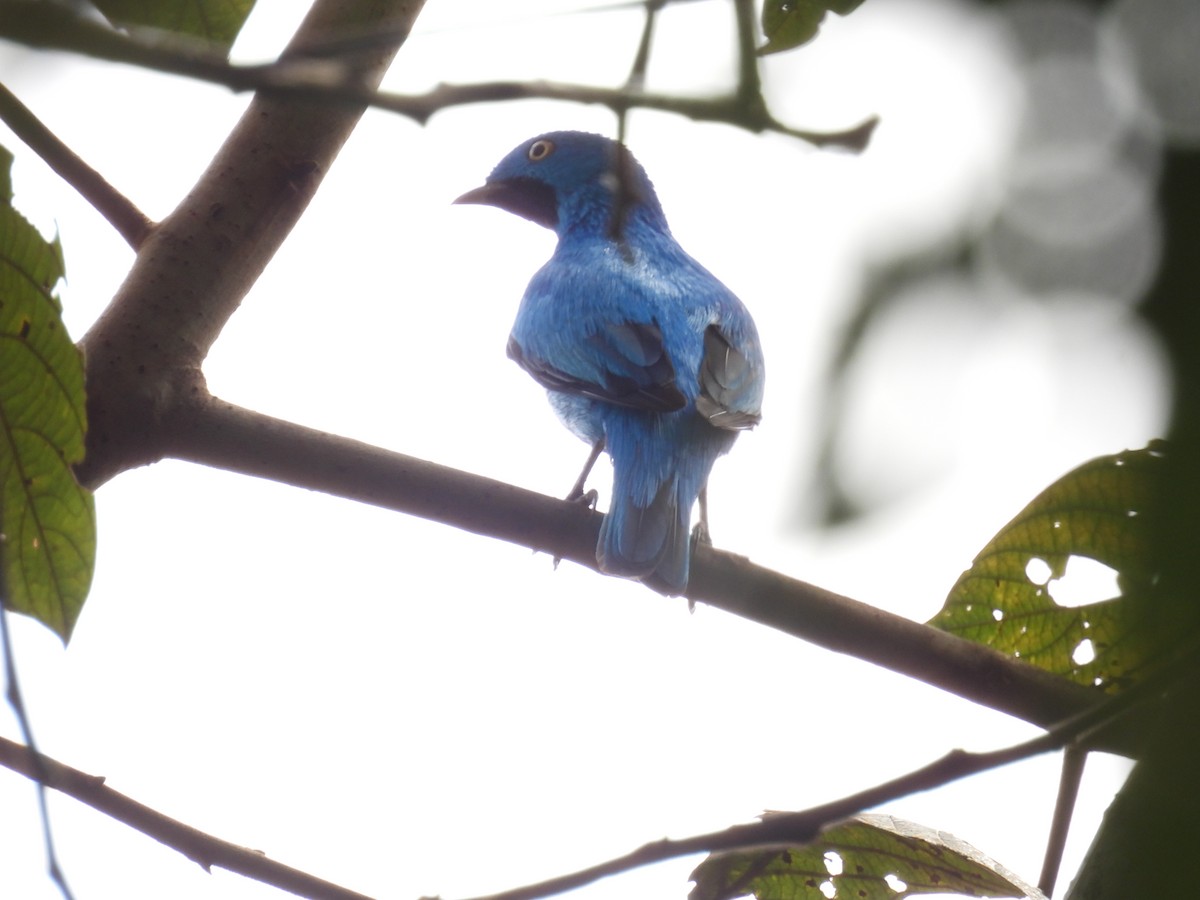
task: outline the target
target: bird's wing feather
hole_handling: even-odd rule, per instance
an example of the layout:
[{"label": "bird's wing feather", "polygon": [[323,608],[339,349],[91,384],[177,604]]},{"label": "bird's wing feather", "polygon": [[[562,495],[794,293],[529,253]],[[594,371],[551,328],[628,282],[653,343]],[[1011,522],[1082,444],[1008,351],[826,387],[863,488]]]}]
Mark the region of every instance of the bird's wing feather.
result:
[{"label": "bird's wing feather", "polygon": [[714,324],[707,327],[704,336],[704,352],[699,373],[700,391],[696,401],[696,409],[716,427],[731,430],[742,430],[754,427],[760,420],[761,374],[757,366],[733,345],[727,336]]},{"label": "bird's wing feather", "polygon": [[676,383],[674,367],[664,345],[661,329],[654,323],[625,321],[605,324],[585,337],[586,368],[596,374],[587,376],[571,373],[525,350],[514,337],[508,341],[508,355],[546,388],[601,400],[628,408],[659,412],[674,411],[686,405],[686,398]]}]

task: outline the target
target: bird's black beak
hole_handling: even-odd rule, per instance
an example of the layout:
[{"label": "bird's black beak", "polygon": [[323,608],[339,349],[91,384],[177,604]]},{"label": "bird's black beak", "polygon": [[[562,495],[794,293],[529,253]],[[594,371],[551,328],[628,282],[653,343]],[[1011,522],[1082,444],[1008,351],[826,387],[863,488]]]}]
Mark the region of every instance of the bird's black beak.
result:
[{"label": "bird's black beak", "polygon": [[472,204],[489,205],[506,210],[550,229],[555,229],[558,223],[556,194],[553,188],[543,182],[528,177],[493,181],[467,192],[455,200],[454,204]]},{"label": "bird's black beak", "polygon": [[496,183],[484,185],[471,190],[465,193],[453,201],[454,204],[498,205],[494,199],[498,193]]}]

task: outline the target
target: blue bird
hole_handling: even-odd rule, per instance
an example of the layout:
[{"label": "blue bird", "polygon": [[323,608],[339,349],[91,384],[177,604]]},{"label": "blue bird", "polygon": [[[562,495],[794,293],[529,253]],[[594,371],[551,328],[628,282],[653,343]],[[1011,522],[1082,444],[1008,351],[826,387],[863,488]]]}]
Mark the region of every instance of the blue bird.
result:
[{"label": "blue bird", "polygon": [[730,449],[739,431],[759,423],[764,384],[764,365],[755,324],[738,298],[680,247],[671,233],[650,179],[625,146],[600,135],[566,131],[543,134],[518,146],[498,164],[482,186],[459,197],[456,202],[497,206],[555,231],[559,239],[553,257],[534,275],[523,297],[507,346],[508,355],[548,391],[550,401],[563,423],[594,448],[569,498],[581,498],[589,471],[602,449],[611,457],[614,473],[612,498],[600,532],[596,559],[602,572],[640,579],[671,595],[685,592],[689,576],[691,507],[700,499],[699,539],[707,540],[706,483],[715,460]]}]

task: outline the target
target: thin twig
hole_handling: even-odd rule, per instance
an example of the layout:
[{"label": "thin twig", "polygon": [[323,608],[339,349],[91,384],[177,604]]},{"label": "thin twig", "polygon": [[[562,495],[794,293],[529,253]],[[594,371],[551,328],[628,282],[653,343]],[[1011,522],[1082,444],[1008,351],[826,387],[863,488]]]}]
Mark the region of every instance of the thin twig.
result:
[{"label": "thin twig", "polygon": [[88,165],[39,120],[16,96],[0,83],[0,118],[11,130],[61,177],[91,204],[117,231],[136,252],[155,224],[98,173]]},{"label": "thin twig", "polygon": [[[656,20],[659,12],[665,4],[665,0],[644,0],[643,4],[645,15],[643,28],[631,67],[625,83],[624,90],[630,93],[640,93],[644,91]],[[615,110],[618,119],[617,140],[624,144],[627,136],[627,126],[629,106]]]},{"label": "thin twig", "polygon": [[1087,750],[1075,745],[1068,745],[1064,751],[1058,792],[1038,887],[1047,897],[1051,897],[1054,891],[1087,757]]},{"label": "thin twig", "polygon": [[858,152],[865,148],[878,121],[874,116],[849,129],[832,132],[820,132],[793,128],[778,121],[764,109],[745,104],[736,94],[705,98],[629,91],[623,88],[600,87],[548,81],[498,81],[479,84],[442,84],[421,95],[377,94],[369,100],[373,106],[408,116],[423,124],[437,111],[465,104],[529,99],[548,99],[605,106],[616,112],[623,108],[642,108],[677,114],[694,120],[729,124],[755,133],[770,132],[798,138],[819,147],[832,147]]},{"label": "thin twig", "polygon": [[865,148],[879,119],[873,116],[849,129],[832,132],[820,132],[793,128],[782,124],[765,110],[746,105],[735,95],[701,98],[649,93],[630,92],[624,89],[589,86],[548,81],[520,82],[497,81],[483,84],[442,84],[421,95],[377,94],[369,101],[376,107],[405,115],[423,123],[437,111],[465,104],[525,99],[548,99],[605,106],[615,111],[634,107],[678,114],[694,120],[730,124],[755,133],[770,132],[798,138],[819,147],[832,147],[858,152]]},{"label": "thin twig", "polygon": [[1036,738],[1006,748],[985,752],[954,750],[926,766],[876,786],[829,803],[798,812],[772,813],[755,822],[678,840],[665,839],[647,844],[630,853],[573,873],[473,900],[536,900],[579,887],[634,868],[700,852],[714,853],[794,847],[812,842],[827,827],[865,810],[910,794],[937,788],[965,777],[1065,747],[1083,739],[1086,735],[1120,720],[1133,708],[1158,701],[1160,694],[1195,665],[1194,655],[1185,655],[1121,694],[1105,698],[1088,710],[1071,717]]},{"label": "thin twig", "polygon": [[734,7],[736,22],[738,61],[738,74],[737,95],[745,102],[761,105],[765,113],[765,103],[763,99],[758,55],[756,46],[758,33],[755,17],[755,0],[735,0]]},{"label": "thin twig", "polygon": [[[520,13],[505,12],[494,18],[473,18],[469,21],[422,29],[421,35],[452,33],[493,28],[498,26],[511,27],[532,22],[542,22],[548,19],[583,16],[631,10],[645,7],[647,0],[615,0],[615,2],[599,3],[593,5],[579,4],[564,5],[562,9],[538,9],[532,12]],[[653,0],[662,6],[704,2],[704,0]]]},{"label": "thin twig", "polygon": [[206,870],[216,866],[302,896],[324,900],[369,900],[366,896],[269,859],[261,852],[236,845],[187,825],[143,804],[107,786],[103,777],[85,773],[0,736],[0,764],[37,782],[40,786],[53,788],[158,841],[197,863]]},{"label": "thin twig", "polygon": [[[8,611],[0,601],[0,652],[3,656],[6,682],[6,697],[17,721],[22,736],[29,748],[37,748],[19,683],[7,618]],[[46,856],[48,873],[65,900],[74,900],[66,880],[65,875],[59,863],[53,839],[46,799],[46,784],[47,770],[36,750],[31,749],[31,774],[27,773],[36,783],[36,790]]]},{"label": "thin twig", "polygon": [[665,5],[665,0],[644,0],[645,18],[642,33],[639,40],[639,44],[625,85],[627,90],[640,92],[644,90],[655,26],[658,14]]},{"label": "thin twig", "polygon": [[674,113],[696,120],[726,123],[754,132],[773,132],[801,139],[816,146],[861,151],[866,145],[877,121],[875,116],[845,131],[823,132],[792,128],[776,120],[768,111],[759,91],[756,102],[748,102],[744,83],[733,94],[712,98],[693,98],[647,93],[626,88],[606,88],[546,81],[440,85],[423,94],[407,95],[374,91],[354,81],[345,65],[314,52],[262,65],[232,65],[219,55],[121,34],[99,24],[77,17],[64,6],[30,0],[0,0],[8,9],[0,19],[0,36],[34,47],[60,49],[216,83],[235,91],[263,91],[287,94],[313,101],[361,104],[402,115],[424,125],[437,111],[465,104],[539,98],[606,106],[615,112],[636,107]]},{"label": "thin twig", "polygon": [[[618,149],[615,160],[617,183],[615,202],[609,229],[610,237],[620,245],[623,253],[628,254],[629,250],[625,243],[624,232],[627,217],[636,199],[633,184],[634,177],[632,156]],[[653,39],[655,21],[666,0],[644,0],[645,19],[637,50],[625,84],[625,92],[636,93],[644,90]],[[624,105],[616,111],[617,121],[617,140],[621,145],[626,143],[629,107]]]}]

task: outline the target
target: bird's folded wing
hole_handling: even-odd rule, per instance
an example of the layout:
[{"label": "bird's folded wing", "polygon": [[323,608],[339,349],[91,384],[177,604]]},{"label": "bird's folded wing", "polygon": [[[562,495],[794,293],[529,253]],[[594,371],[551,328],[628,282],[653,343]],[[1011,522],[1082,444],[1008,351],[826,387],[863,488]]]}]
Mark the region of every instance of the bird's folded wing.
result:
[{"label": "bird's folded wing", "polygon": [[700,369],[700,391],[695,408],[715,426],[724,429],[737,430],[751,428],[761,420],[761,372],[745,355],[736,349],[716,325],[710,325],[706,330],[704,338],[704,354]]},{"label": "bird's folded wing", "polygon": [[509,339],[508,355],[545,387],[552,390],[589,397],[630,408],[658,412],[674,411],[686,406],[686,398],[676,383],[674,368],[664,346],[661,330],[656,324],[626,321],[607,325],[588,335],[582,344],[572,349],[569,362],[564,356],[563,364],[556,365],[525,351],[515,339]]}]

